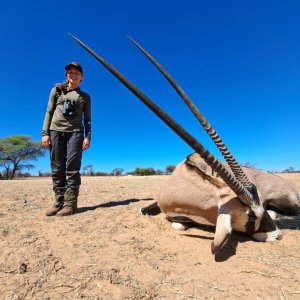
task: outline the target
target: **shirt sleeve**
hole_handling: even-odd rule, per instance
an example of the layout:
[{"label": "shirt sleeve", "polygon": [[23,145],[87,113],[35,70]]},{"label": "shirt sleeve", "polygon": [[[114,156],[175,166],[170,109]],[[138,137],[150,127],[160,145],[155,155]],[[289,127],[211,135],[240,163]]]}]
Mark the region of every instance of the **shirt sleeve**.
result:
[{"label": "shirt sleeve", "polygon": [[47,109],[44,120],[42,131],[42,136],[51,134],[50,133],[50,127],[54,111],[55,111],[56,107],[57,98],[56,93],[56,88],[54,87],[51,91],[49,97],[49,99]]},{"label": "shirt sleeve", "polygon": [[91,99],[89,95],[87,98],[87,100],[84,106],[84,121],[85,137],[91,140]]}]

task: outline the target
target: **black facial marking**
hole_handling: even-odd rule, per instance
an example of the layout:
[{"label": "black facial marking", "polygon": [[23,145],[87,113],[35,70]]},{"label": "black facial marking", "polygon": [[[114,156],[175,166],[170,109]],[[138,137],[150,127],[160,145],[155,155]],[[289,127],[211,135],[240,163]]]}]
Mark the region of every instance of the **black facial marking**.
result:
[{"label": "black facial marking", "polygon": [[251,183],[250,185],[246,186],[246,188],[251,194],[253,198],[254,203],[258,205],[260,205],[260,200],[259,198],[257,189],[255,185]]},{"label": "black facial marking", "polygon": [[258,231],[259,232],[271,232],[276,230],[277,229],[276,225],[272,219],[267,211],[264,211],[264,213],[262,217]]},{"label": "black facial marking", "polygon": [[250,235],[250,236],[254,234],[255,230],[255,223],[257,218],[253,210],[250,210],[247,216],[248,216],[248,219],[245,228],[246,226],[246,234]]}]

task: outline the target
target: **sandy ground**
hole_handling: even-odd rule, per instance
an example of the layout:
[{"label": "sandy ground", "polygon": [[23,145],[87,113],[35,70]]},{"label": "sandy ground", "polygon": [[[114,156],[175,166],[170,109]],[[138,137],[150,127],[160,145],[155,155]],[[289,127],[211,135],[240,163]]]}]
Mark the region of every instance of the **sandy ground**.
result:
[{"label": "sandy ground", "polygon": [[[213,238],[213,229],[204,226],[190,229],[184,232],[171,229],[170,224],[162,214],[155,216],[142,216],[137,213],[139,208],[153,202],[161,185],[165,182],[167,176],[127,177],[84,177],[79,200],[79,213],[69,217],[45,217],[44,211],[52,205],[51,178],[7,181],[0,181],[0,299],[161,299],[300,299],[300,220],[282,220],[279,225],[284,234],[284,239],[273,243],[258,243],[239,233],[234,233],[225,248],[216,257],[210,254],[210,245]],[[300,174],[282,174],[286,179],[295,183],[300,192]]]}]

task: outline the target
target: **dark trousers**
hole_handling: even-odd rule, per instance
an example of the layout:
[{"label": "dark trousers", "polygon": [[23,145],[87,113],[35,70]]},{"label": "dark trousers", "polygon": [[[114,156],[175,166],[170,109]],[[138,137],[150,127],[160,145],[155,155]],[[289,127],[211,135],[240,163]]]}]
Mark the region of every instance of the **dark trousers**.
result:
[{"label": "dark trousers", "polygon": [[51,144],[50,148],[50,152],[51,166],[53,186],[53,190],[57,191],[60,190],[66,190],[67,188],[74,189],[79,189],[81,182],[80,168],[81,168],[82,153],[83,133],[81,132],[64,132],[50,131]]}]

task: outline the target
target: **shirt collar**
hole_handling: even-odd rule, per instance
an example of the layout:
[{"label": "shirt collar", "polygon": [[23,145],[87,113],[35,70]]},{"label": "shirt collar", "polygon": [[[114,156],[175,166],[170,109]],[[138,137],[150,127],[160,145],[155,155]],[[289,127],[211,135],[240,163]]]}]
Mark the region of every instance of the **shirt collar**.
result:
[{"label": "shirt collar", "polygon": [[76,91],[80,91],[80,87],[78,85],[78,87],[74,89],[67,87],[67,92]]}]

